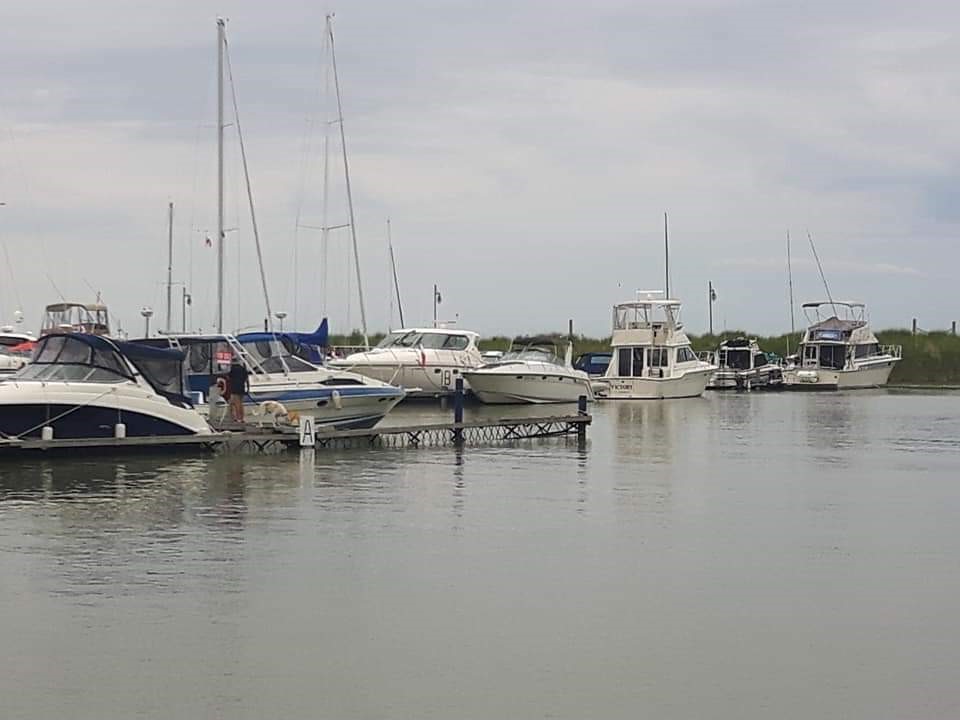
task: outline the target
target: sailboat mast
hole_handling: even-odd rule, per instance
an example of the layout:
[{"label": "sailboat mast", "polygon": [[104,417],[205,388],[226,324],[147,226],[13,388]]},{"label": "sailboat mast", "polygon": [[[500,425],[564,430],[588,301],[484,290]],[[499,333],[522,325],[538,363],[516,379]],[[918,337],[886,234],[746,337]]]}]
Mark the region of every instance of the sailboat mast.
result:
[{"label": "sailboat mast", "polygon": [[168,207],[168,258],[166,300],[166,330],[169,332],[172,328],[172,287],[173,283],[172,278],[173,246],[173,211],[174,205],[171,200]]},{"label": "sailboat mast", "polygon": [[217,87],[218,95],[218,114],[217,127],[218,149],[218,179],[217,192],[218,214],[217,237],[217,306],[216,327],[218,334],[223,332],[224,269],[224,114],[224,66],[225,22],[223,18],[217,18],[218,81]]},{"label": "sailboat mast", "polygon": [[362,286],[354,210],[344,129],[341,94],[336,62],[334,39],[332,24],[332,15],[327,15],[326,19],[331,55],[331,66],[333,71],[334,85],[337,103],[337,121],[339,125],[345,177],[345,185],[349,214],[351,235],[353,248],[361,317],[362,332],[365,346],[369,347],[369,343],[364,300]]},{"label": "sailboat mast", "polygon": [[393,281],[398,307],[400,323],[401,328],[406,327],[403,319],[402,302],[401,298],[396,265],[393,245],[392,244],[391,221],[388,217],[387,222],[387,231]]},{"label": "sailboat mast", "polygon": [[668,217],[666,212],[664,212],[664,234],[665,256],[665,298],[670,298],[670,284],[669,261],[668,223]]},{"label": "sailboat mast", "polygon": [[[789,297],[791,328],[791,337],[796,334],[795,323],[794,298],[792,274],[791,249],[791,241],[789,229],[786,234],[787,254],[788,283],[789,289]],[[789,346],[789,337],[787,343],[787,355],[790,355]]]}]

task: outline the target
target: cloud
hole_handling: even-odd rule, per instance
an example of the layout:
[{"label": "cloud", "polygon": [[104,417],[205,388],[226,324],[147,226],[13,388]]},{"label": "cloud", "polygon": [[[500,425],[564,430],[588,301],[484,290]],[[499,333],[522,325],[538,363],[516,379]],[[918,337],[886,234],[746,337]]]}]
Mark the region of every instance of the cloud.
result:
[{"label": "cloud", "polygon": [[[625,288],[651,286],[662,278],[662,212],[670,211],[674,285],[688,301],[687,326],[706,323],[703,290],[710,280],[722,287],[723,311],[738,325],[762,331],[782,329],[784,315],[765,299],[783,294],[783,229],[812,226],[832,287],[870,302],[877,324],[905,325],[905,311],[920,314],[926,326],[947,325],[956,313],[948,268],[960,260],[956,206],[960,101],[952,71],[960,59],[960,40],[946,30],[960,22],[960,6],[947,2],[793,3],[746,0],[688,0],[661,5],[608,0],[584,8],[572,2],[488,3],[367,0],[338,9],[337,41],[364,285],[372,327],[386,327],[390,292],[384,226],[391,216],[407,316],[428,320],[432,284],[443,284],[445,305],[482,333],[561,329],[570,316],[587,332],[606,333],[609,307]],[[201,238],[214,224],[214,2],[175,0],[162,6],[110,1],[84,6],[61,1],[11,8],[0,31],[0,60],[8,70],[0,117],[0,236],[10,249],[22,305],[32,318],[53,292],[46,274],[71,295],[101,287],[117,312],[136,320],[140,306],[158,302],[163,274],[166,202],[176,201],[177,277],[194,284],[197,316],[211,317],[213,276]],[[320,223],[322,212],[323,8],[303,1],[269,5],[247,0],[230,4],[228,34],[268,271],[275,298],[306,328],[326,309],[338,329],[359,322],[346,238],[338,234],[324,253],[316,233],[293,225]],[[262,312],[235,140],[230,140],[227,166],[230,237],[228,315],[239,325],[257,323]],[[346,209],[338,154],[330,173],[329,220],[343,220]],[[876,288],[881,276],[894,277],[919,306],[908,311]],[[819,290],[815,267],[795,252],[798,293]],[[11,293],[3,293],[0,322],[13,311]]]}]

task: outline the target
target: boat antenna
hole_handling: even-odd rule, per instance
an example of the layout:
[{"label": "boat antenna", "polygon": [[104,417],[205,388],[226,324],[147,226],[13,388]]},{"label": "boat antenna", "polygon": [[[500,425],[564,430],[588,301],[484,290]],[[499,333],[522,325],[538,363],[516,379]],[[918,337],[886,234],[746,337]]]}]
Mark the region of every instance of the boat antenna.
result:
[{"label": "boat antenna", "polygon": [[166,329],[169,334],[172,328],[172,287],[173,283],[172,278],[173,254],[173,222],[174,204],[171,200],[168,205],[168,261],[167,272],[166,295]]},{"label": "boat antenna", "polygon": [[223,85],[224,75],[225,21],[222,17],[217,17],[217,40],[218,62],[217,104],[218,110],[217,130],[218,146],[218,178],[217,191],[218,213],[217,240],[217,304],[216,327],[218,334],[223,332],[224,259],[224,109],[224,90]]},{"label": "boat antenna", "polygon": [[231,96],[234,113],[234,121],[236,125],[250,213],[262,289],[264,298],[268,332],[273,330],[273,314],[270,302],[266,279],[261,245],[256,217],[245,146],[242,135],[235,84],[233,76],[228,47],[224,37],[224,49],[231,91]]},{"label": "boat antenna", "polygon": [[334,37],[332,23],[333,15],[329,13],[326,17],[326,27],[330,45],[331,59],[331,65],[333,72],[335,94],[337,103],[337,117],[335,122],[339,125],[345,177],[345,185],[350,223],[350,227],[353,249],[360,307],[362,331],[365,346],[369,348],[369,342],[359,260],[355,218],[344,129],[341,94],[336,63]]},{"label": "boat antenna", "polygon": [[664,232],[665,264],[665,299],[670,299],[670,283],[669,260],[668,222],[667,212],[664,212]]},{"label": "boat antenna", "polygon": [[808,238],[818,269],[822,281],[827,295],[828,300],[833,308],[835,314],[837,313],[831,293],[826,279],[822,267],[812,236],[808,229],[807,234]]},{"label": "boat antenna", "polygon": [[796,333],[795,326],[794,299],[792,273],[791,250],[791,241],[790,232],[788,229],[786,233],[787,257],[788,283],[789,291],[789,300],[791,327],[791,336],[788,336],[787,343],[787,355],[790,355],[789,345],[790,341],[790,337]]},{"label": "boat antenna", "polygon": [[392,271],[393,282],[397,300],[400,323],[401,328],[406,327],[403,319],[402,302],[401,298],[396,264],[394,250],[392,243],[391,222],[388,217],[386,221],[387,229],[388,242]]}]

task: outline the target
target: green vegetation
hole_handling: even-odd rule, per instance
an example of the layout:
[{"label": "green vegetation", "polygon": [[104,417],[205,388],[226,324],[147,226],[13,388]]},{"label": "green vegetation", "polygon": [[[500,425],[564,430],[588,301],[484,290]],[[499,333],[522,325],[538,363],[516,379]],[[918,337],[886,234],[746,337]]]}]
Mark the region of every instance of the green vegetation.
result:
[{"label": "green vegetation", "polygon": [[[876,332],[881,345],[902,345],[903,358],[896,366],[890,379],[891,384],[916,385],[960,385],[960,337],[947,332],[931,332],[914,335],[907,329],[893,329]],[[763,350],[783,357],[796,350],[799,337],[786,334],[778,336],[757,336],[736,329],[717,335],[689,335],[694,351],[715,350],[723,340],[740,336],[755,337]],[[574,356],[581,353],[609,350],[610,338],[592,338],[577,335],[574,340]],[[481,339],[481,350],[507,350],[512,339],[504,335]],[[362,334],[357,330],[349,336],[333,336],[330,343],[340,346],[344,345],[357,346],[362,345]],[[560,347],[565,340],[565,335],[553,333],[541,335],[556,338]],[[372,346],[384,337],[381,332],[369,337]]]}]

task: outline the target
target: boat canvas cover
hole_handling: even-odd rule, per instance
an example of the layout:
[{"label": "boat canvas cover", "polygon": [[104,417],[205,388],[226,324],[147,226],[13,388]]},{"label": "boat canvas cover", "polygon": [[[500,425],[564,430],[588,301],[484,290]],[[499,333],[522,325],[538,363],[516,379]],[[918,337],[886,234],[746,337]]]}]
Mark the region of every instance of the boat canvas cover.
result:
[{"label": "boat canvas cover", "polygon": [[55,333],[47,335],[37,343],[32,362],[34,365],[55,364],[87,365],[106,369],[131,380],[135,379],[124,361],[125,357],[157,393],[174,403],[181,405],[190,403],[183,393],[183,353],[176,350],[155,348],[135,343],[112,340],[101,336],[82,333]]}]

